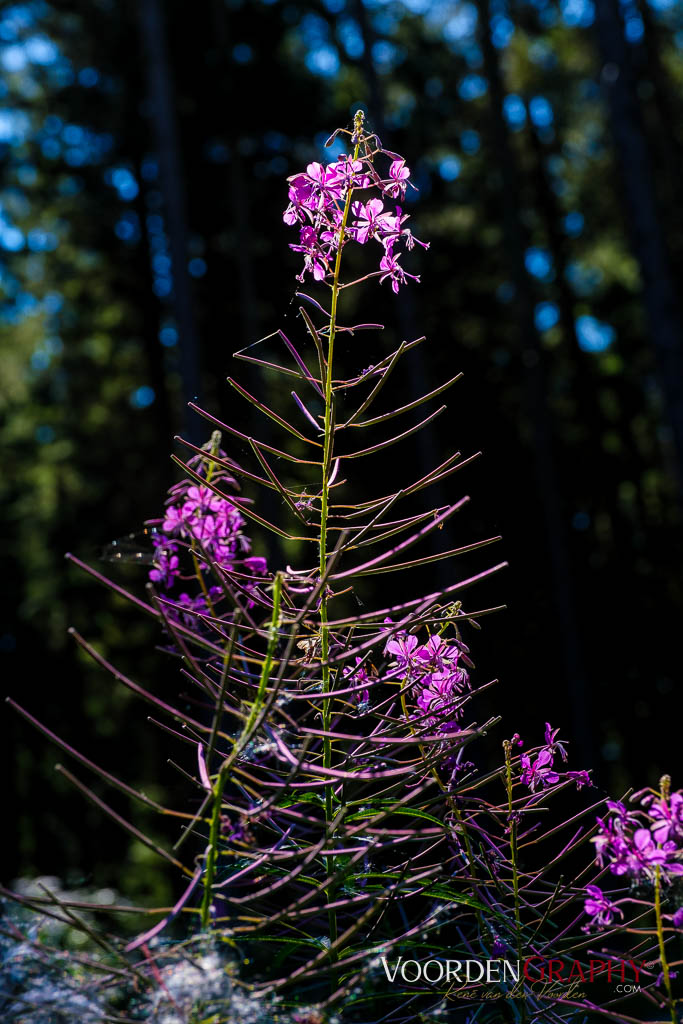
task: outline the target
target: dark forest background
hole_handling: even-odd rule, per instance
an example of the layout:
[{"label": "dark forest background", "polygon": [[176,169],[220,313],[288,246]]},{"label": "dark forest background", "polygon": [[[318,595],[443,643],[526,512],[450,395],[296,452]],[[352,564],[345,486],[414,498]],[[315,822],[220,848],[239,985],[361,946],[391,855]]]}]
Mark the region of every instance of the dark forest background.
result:
[{"label": "dark forest background", "polygon": [[[681,489],[683,478],[683,337],[679,302],[683,265],[683,7],[668,0],[210,0],[189,5],[181,0],[36,0],[0,9],[0,406],[3,587],[0,652],[6,689],[61,736],[155,797],[183,799],[183,778],[165,762],[178,753],[171,740],[147,722],[145,709],[77,653],[65,630],[72,624],[125,672],[170,696],[182,688],[175,666],[157,652],[155,626],[62,560],[68,549],[142,593],[144,570],[99,562],[102,547],[159,513],[167,486],[176,478],[170,458],[175,433],[204,442],[206,424],[185,412],[194,395],[211,412],[263,437],[263,429],[224,381],[231,373],[274,403],[286,403],[276,380],[255,374],[230,355],[278,327],[301,334],[292,299],[299,262],[283,219],[287,176],[324,157],[323,140],[362,106],[386,147],[405,154],[420,192],[409,205],[414,233],[432,243],[428,254],[414,259],[423,281],[396,299],[386,286],[366,285],[356,310],[388,325],[380,340],[349,339],[341,356],[361,370],[403,339],[428,334],[393,385],[397,406],[463,370],[444,415],[414,440],[409,459],[430,468],[455,449],[484,455],[447,484],[473,500],[438,540],[445,548],[500,532],[489,561],[509,560],[509,568],[466,596],[468,609],[507,604],[472,638],[478,681],[499,677],[488,707],[506,717],[486,756],[498,759],[500,739],[516,730],[535,743],[548,719],[573,743],[573,767],[591,767],[601,792],[643,786],[680,767]],[[119,831],[53,773],[59,753],[15,715],[4,716],[5,879],[40,872],[118,885],[132,898],[165,898],[166,878],[148,863],[148,851]],[[416,476],[402,449],[390,449],[380,470],[397,486]],[[272,565],[296,564],[302,553],[259,540]],[[439,583],[488,564],[481,555],[467,565],[444,563]],[[421,593],[434,583],[434,571],[399,581],[405,593]],[[158,835],[159,824],[113,800],[142,827]],[[377,481],[358,478],[356,494],[375,495]]]}]

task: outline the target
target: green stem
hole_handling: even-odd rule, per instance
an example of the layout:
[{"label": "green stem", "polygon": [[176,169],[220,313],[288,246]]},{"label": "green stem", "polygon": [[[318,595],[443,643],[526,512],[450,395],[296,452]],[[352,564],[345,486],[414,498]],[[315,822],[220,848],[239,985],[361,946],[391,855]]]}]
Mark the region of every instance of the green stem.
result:
[{"label": "green stem", "polygon": [[[523,961],[522,940],[522,931],[520,907],[517,838],[517,824],[514,817],[512,798],[512,743],[506,739],[503,743],[506,773],[506,787],[508,803],[508,819],[510,830],[510,847],[512,870],[515,924],[518,961]],[[526,1003],[522,999],[522,1021],[526,1021]]]},{"label": "green stem", "polygon": [[[198,581],[210,613],[213,617],[217,616],[205,582],[197,555],[197,547],[195,539],[191,539],[191,556],[196,577]],[[209,449],[210,455],[217,456],[219,450],[220,450],[221,436],[220,430],[212,433]],[[206,482],[210,484],[216,464],[211,460],[207,458]]]},{"label": "green stem", "polygon": [[[676,1011],[671,982],[670,970],[666,955],[661,908],[661,865],[655,865],[655,905],[656,925],[661,966],[670,1014],[672,1024],[677,1024]],[[670,796],[671,780],[670,776],[666,775],[660,779],[660,794],[663,802],[667,802]]]},{"label": "green stem", "polygon": [[212,890],[215,874],[218,850],[218,840],[220,828],[220,814],[223,793],[228,774],[222,766],[218,773],[217,779],[213,789],[213,801],[208,848],[206,852],[206,863],[203,883],[204,887],[200,912],[202,929],[208,928],[210,920]]},{"label": "green stem", "polygon": [[658,940],[660,959],[664,984],[667,994],[667,1001],[669,1006],[670,1016],[672,1024],[677,1024],[676,1014],[671,982],[669,965],[666,956],[661,909],[661,878],[660,865],[656,865],[655,870],[655,904],[656,924]]},{"label": "green stem", "polygon": [[[338,300],[340,287],[339,279],[344,238],[351,202],[352,188],[348,188],[340,224],[333,278],[325,386],[324,447],[322,466],[321,513],[319,543],[319,566],[320,578],[324,578],[327,562],[327,527],[329,500],[329,480],[334,440],[332,425],[333,401],[332,376]],[[320,625],[322,691],[326,696],[331,690],[331,675],[328,661],[329,649],[328,604],[325,584],[321,589]],[[333,817],[333,783],[325,786],[325,815],[328,826]],[[336,912],[333,908],[328,908],[328,918],[330,945],[334,946],[338,936]],[[331,698],[325,697],[323,701],[322,714],[323,731],[329,732],[331,721]],[[323,767],[330,769],[332,761],[332,744],[328,735],[323,740]],[[354,161],[358,159],[363,115],[359,111],[355,118],[354,124],[357,140],[353,157]],[[327,903],[331,902],[334,890],[329,886],[326,891]]]},{"label": "green stem", "polygon": [[267,650],[262,665],[259,687],[246,722],[230,756],[222,764],[213,787],[209,842],[206,853],[206,863],[203,884],[203,894],[200,912],[202,928],[208,928],[210,921],[212,890],[216,870],[222,799],[230,768],[238,752],[247,744],[263,704],[268,682],[270,678],[279,632],[282,584],[282,576],[278,573],[273,580],[273,609],[268,634]]},{"label": "green stem", "polygon": [[[478,884],[479,880],[477,874],[471,842],[464,815],[438,774],[436,767],[432,764],[430,771],[441,791],[459,826],[464,845],[470,873],[470,877],[475,892],[479,898]],[[411,723],[406,700],[406,686],[409,678],[408,674],[403,681],[401,693],[401,704],[405,719],[411,734],[416,735]],[[485,925],[480,908],[476,905],[475,914],[481,935],[483,935]],[[422,743],[418,743],[418,745],[423,762],[427,762],[427,752]]]}]

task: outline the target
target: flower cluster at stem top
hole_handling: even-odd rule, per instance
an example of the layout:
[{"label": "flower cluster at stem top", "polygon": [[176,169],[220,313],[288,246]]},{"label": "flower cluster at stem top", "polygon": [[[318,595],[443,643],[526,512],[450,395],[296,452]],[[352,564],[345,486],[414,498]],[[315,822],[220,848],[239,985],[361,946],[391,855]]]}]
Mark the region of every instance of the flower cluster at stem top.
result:
[{"label": "flower cluster at stem top", "polygon": [[[379,150],[372,151],[367,147],[361,160],[345,155],[326,165],[315,162],[308,165],[306,170],[289,178],[289,203],[283,215],[284,222],[291,226],[299,225],[299,243],[289,245],[292,250],[303,254],[304,266],[297,279],[303,281],[307,271],[318,281],[332,280],[337,252],[351,241],[363,246],[374,240],[379,244],[381,251],[378,270],[368,276],[380,276],[380,283],[389,278],[394,293],[410,278],[419,282],[419,277],[405,271],[399,261],[401,256],[400,247],[412,250],[416,242],[425,249],[430,246],[416,238],[404,224],[408,218],[400,205],[385,206],[385,200],[403,200],[409,181],[410,171],[402,157]],[[380,177],[374,165],[374,158],[379,154],[391,161],[385,178]],[[361,193],[364,198],[351,201],[349,217],[345,223],[344,210],[350,191]]]},{"label": "flower cluster at stem top", "polygon": [[[566,763],[568,759],[565,743],[557,739],[559,729],[553,729],[550,723],[546,723],[544,736],[545,744],[532,759],[532,755],[525,753],[520,754],[520,782],[528,787],[532,793],[557,785],[564,780],[574,781],[578,790],[591,784],[589,773],[585,770],[571,771],[559,771],[555,760],[558,755],[562,762]],[[515,737],[512,743],[522,747],[522,741]]]},{"label": "flower cluster at stem top", "polygon": [[435,728],[445,732],[459,729],[458,722],[463,713],[464,695],[471,687],[469,675],[462,663],[470,664],[466,647],[461,641],[449,642],[434,633],[423,645],[413,633],[399,632],[386,644],[385,653],[393,656],[392,666],[386,678],[394,678],[404,686],[409,686],[415,700],[417,711],[415,722],[419,727],[429,730]]},{"label": "flower cluster at stem top", "polygon": [[[670,794],[648,793],[640,799],[640,807],[630,812],[622,801],[607,801],[608,815],[597,819],[598,832],[592,841],[595,845],[596,863],[601,868],[607,867],[612,875],[630,880],[634,884],[657,880],[666,885],[683,875],[683,791],[678,791]],[[597,886],[589,885],[586,889],[585,911],[591,920],[588,927],[609,926],[616,916],[624,916],[618,904],[629,902],[630,896],[614,902]],[[683,927],[683,906],[670,915],[673,925],[678,928]]]},{"label": "flower cluster at stem top", "polygon": [[[149,581],[169,591],[180,581],[200,582],[198,574],[207,575],[212,564],[224,570],[236,570],[245,575],[244,589],[248,591],[254,584],[253,578],[265,576],[267,566],[265,558],[250,555],[251,541],[244,531],[246,520],[233,501],[218,494],[205,484],[195,483],[185,480],[170,489],[164,516],[158,522],[159,532],[153,537],[154,563],[149,573]],[[192,613],[206,613],[222,596],[221,586],[211,585],[195,595],[182,592],[172,599],[190,626],[196,623]],[[195,557],[194,572],[183,574],[180,560],[189,553]],[[206,462],[200,457],[188,463],[199,476],[206,476]],[[232,477],[220,473],[215,479],[225,486],[237,486]]]}]

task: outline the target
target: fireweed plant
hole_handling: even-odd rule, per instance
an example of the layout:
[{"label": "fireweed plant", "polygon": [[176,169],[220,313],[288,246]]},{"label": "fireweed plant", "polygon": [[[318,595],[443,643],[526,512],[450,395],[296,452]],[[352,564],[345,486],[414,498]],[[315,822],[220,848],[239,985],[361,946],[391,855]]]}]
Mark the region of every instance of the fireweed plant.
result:
[{"label": "fireweed plant", "polygon": [[[465,589],[499,569],[498,565],[407,601],[392,600],[392,574],[478,550],[496,537],[430,555],[412,550],[445,524],[468,499],[409,513],[409,501],[469,463],[457,454],[362,501],[349,493],[358,460],[380,455],[438,417],[443,404],[405,427],[399,419],[441,395],[458,377],[406,405],[379,412],[397,362],[425,339],[410,340],[349,377],[338,377],[337,342],[380,325],[343,323],[344,294],[371,281],[396,291],[419,279],[403,267],[415,245],[429,248],[411,233],[403,207],[411,172],[402,156],[386,151],[357,114],[352,129],[335,132],[348,151],[328,164],[313,163],[290,179],[284,221],[296,232],[291,247],[303,259],[298,281],[311,284],[316,294],[300,293],[301,342],[276,332],[277,362],[240,351],[236,356],[291,381],[293,406],[278,413],[231,378],[230,385],[282,432],[281,447],[250,436],[198,409],[215,430],[204,448],[192,447],[161,516],[146,525],[153,546],[145,601],[76,559],[71,560],[157,621],[185,692],[175,703],[128,679],[74,630],[75,640],[95,661],[152,707],[152,720],[177,742],[191,798],[184,810],[165,808],[74,750],[22,708],[17,709],[76,762],[131,798],[179,822],[174,848],[164,849],[114,810],[70,769],[58,768],[85,795],[178,872],[178,901],[129,945],[86,926],[98,952],[98,967],[116,988],[127,977],[131,1000],[112,1019],[317,1022],[494,1021],[680,1020],[675,991],[677,932],[683,923],[683,798],[665,777],[658,792],[640,793],[633,806],[596,797],[588,772],[569,767],[566,745],[549,724],[539,744],[526,747],[518,734],[503,742],[499,768],[482,770],[481,743],[499,719],[477,720],[477,695],[492,684],[477,681],[468,643],[487,609],[467,612],[460,601]],[[268,531],[304,551],[303,566],[276,568],[251,551],[254,531]],[[240,492],[241,481],[271,490],[283,507],[283,522],[270,522]],[[79,926],[77,908],[69,900],[13,894],[13,899]],[[351,595],[367,576],[376,581],[374,608],[366,610]],[[353,249],[371,266],[352,280],[343,272]],[[230,442],[252,454],[248,469],[230,456]],[[552,817],[551,802],[564,793],[570,811]],[[372,426],[386,434],[379,442],[364,440]]]}]

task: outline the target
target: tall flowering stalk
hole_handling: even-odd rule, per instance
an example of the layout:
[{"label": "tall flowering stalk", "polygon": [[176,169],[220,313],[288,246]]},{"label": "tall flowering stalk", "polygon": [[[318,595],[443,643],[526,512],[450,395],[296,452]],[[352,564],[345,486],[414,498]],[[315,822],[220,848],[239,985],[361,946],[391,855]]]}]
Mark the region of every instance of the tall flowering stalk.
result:
[{"label": "tall flowering stalk", "polygon": [[[549,723],[538,746],[526,747],[518,734],[504,744],[504,762],[491,770],[480,748],[499,719],[477,720],[478,695],[492,684],[479,680],[469,646],[487,609],[465,611],[463,591],[503,567],[498,565],[405,601],[392,597],[391,576],[474,552],[499,538],[487,538],[427,556],[411,552],[467,504],[465,497],[408,513],[404,503],[470,463],[457,454],[361,501],[349,491],[355,465],[408,438],[444,410],[441,404],[417,424],[385,433],[393,420],[437,398],[458,380],[459,374],[418,399],[377,413],[396,365],[424,338],[403,341],[371,366],[340,379],[334,352],[339,335],[378,329],[377,323],[345,324],[343,291],[375,282],[397,290],[419,278],[401,265],[417,244],[402,205],[411,177],[405,158],[384,149],[357,114],[351,129],[332,136],[347,141],[347,152],[326,164],[314,162],[289,179],[285,222],[299,233],[290,247],[303,258],[298,281],[312,280],[316,294],[299,293],[303,341],[296,343],[280,331],[236,356],[296,384],[288,409],[272,409],[232,378],[229,384],[286,436],[278,447],[196,409],[214,429],[209,444],[175,460],[184,478],[170,490],[164,513],[146,524],[150,547],[134,556],[148,565],[147,595],[143,600],[74,558],[81,567],[157,621],[186,691],[176,700],[130,681],[75,631],[75,639],[93,659],[152,708],[152,721],[189,756],[179,765],[192,794],[183,809],[167,808],[78,752],[23,708],[16,709],[82,767],[144,807],[177,820],[179,836],[171,850],[155,841],[67,769],[60,769],[81,792],[163,860],[179,881],[179,897],[143,934],[116,951],[140,977],[172,997],[187,1019],[210,1006],[217,1019],[292,1024],[421,1020],[582,1022],[590,1018],[628,1022],[642,1020],[641,1006],[623,1008],[628,996],[609,993],[604,1006],[572,984],[596,938],[618,943],[605,957],[620,959],[619,939],[635,937],[645,1013],[661,1003],[677,1021],[671,942],[683,922],[675,881],[683,872],[683,797],[666,786],[642,796],[637,810],[593,796],[589,772],[568,767],[567,746]],[[416,982],[401,964],[450,964],[456,962],[516,962],[517,978],[435,973]],[[303,566],[269,565],[252,547],[266,531],[302,550]],[[283,520],[271,523],[240,489],[273,491],[282,502]],[[370,270],[353,280],[342,279],[348,247],[375,255]],[[370,576],[377,584],[372,608],[360,611],[347,595]],[[560,816],[550,808],[566,791],[589,791],[585,803]],[[187,995],[203,972],[212,979],[200,1006]],[[187,925],[181,947],[163,943],[183,918]],[[191,984],[179,965],[192,949],[198,957]],[[632,885],[628,891],[605,892],[605,873]],[[252,456],[244,466],[229,454],[233,442]],[[222,965],[235,985],[220,984]]]},{"label": "tall flowering stalk", "polygon": [[[300,230],[300,243],[290,248],[304,253],[304,267],[299,280],[310,270],[315,280],[327,283],[332,291],[328,327],[318,333],[327,335],[327,353],[324,368],[324,413],[322,475],[320,496],[319,573],[321,581],[327,578],[328,558],[328,514],[334,447],[334,416],[333,369],[339,295],[343,286],[340,277],[344,248],[350,243],[364,244],[375,237],[383,248],[379,272],[382,278],[389,277],[395,292],[406,276],[398,262],[397,244],[413,236],[402,226],[404,219],[399,207],[394,214],[385,211],[382,198],[366,198],[365,202],[353,200],[354,194],[375,192],[397,198],[405,193],[409,171],[401,157],[392,160],[387,181],[380,179],[375,168],[374,157],[380,153],[374,136],[363,135],[363,113],[357,112],[351,141],[353,153],[326,167],[315,163],[309,165],[305,174],[295,175],[290,181],[290,203],[283,217],[288,224],[304,222]],[[319,603],[322,690],[325,695],[322,707],[324,767],[329,770],[332,764],[332,742],[330,738],[331,710],[330,632],[328,618],[328,587],[322,586]],[[331,823],[333,815],[333,785],[330,781],[325,792],[326,820]],[[337,937],[336,912],[330,908],[330,940],[333,945]],[[349,227],[349,216],[353,210],[353,224]]]}]

